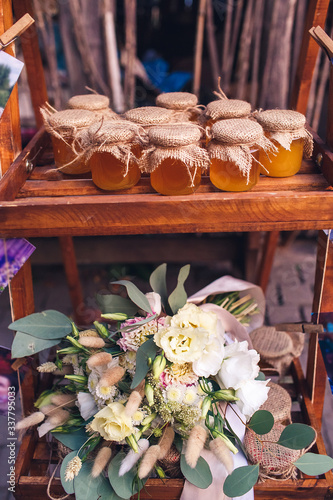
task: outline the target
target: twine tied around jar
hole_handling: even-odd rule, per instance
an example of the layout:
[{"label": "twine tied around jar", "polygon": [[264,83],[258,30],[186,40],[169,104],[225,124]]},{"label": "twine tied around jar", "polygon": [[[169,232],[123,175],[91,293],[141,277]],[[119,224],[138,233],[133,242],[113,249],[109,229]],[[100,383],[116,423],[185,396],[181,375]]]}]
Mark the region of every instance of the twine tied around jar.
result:
[{"label": "twine tied around jar", "polygon": [[309,131],[305,127],[306,119],[304,115],[296,111],[290,110],[274,109],[263,111],[260,110],[253,113],[253,116],[263,128],[270,139],[275,141],[285,149],[289,151],[291,144],[294,140],[300,139],[304,139],[304,158],[310,158],[313,151],[313,138]]},{"label": "twine tied around jar", "polygon": [[206,111],[206,117],[215,121],[220,119],[239,118],[248,117],[251,112],[251,104],[245,101],[237,99],[228,99],[226,95],[222,90],[220,84],[220,76],[218,82],[218,91],[213,92],[218,98],[218,99],[207,104]]},{"label": "twine tied around jar", "polygon": [[180,121],[182,122],[191,120],[193,114],[197,115],[198,120],[206,107],[198,104],[198,99],[196,95],[188,92],[169,92],[167,93],[163,93],[157,96],[156,101],[156,105],[163,108],[167,109],[172,110],[175,121]]},{"label": "twine tied around jar", "polygon": [[293,463],[307,452],[315,443],[317,434],[315,434],[315,438],[311,444],[305,449],[299,450],[289,449],[276,443],[285,427],[280,423],[276,423],[273,427],[271,431],[260,438],[251,429],[247,429],[244,440],[244,446],[248,456],[249,461],[254,464],[259,463],[259,481],[263,482],[267,479],[278,481],[283,481],[291,478],[296,480],[297,474],[297,469]]},{"label": "twine tied around jar", "polygon": [[246,118],[235,118],[219,121],[213,124],[211,129],[206,131],[207,136],[210,140],[208,146],[208,150],[210,158],[215,158],[225,162],[230,162],[235,164],[246,178],[248,183],[253,160],[261,165],[251,152],[251,149],[258,148],[263,149],[266,153],[270,152],[274,154],[277,150],[273,143],[265,137],[262,127],[253,120]]},{"label": "twine tied around jar", "polygon": [[202,134],[201,128],[194,124],[186,122],[184,123],[176,123],[154,127],[149,129],[148,134],[150,146],[144,151],[138,163],[140,170],[149,173],[153,172],[164,160],[168,159],[179,160],[185,164],[191,181],[191,187],[193,187],[197,169],[207,170],[209,166],[209,156],[206,150],[199,145]]}]

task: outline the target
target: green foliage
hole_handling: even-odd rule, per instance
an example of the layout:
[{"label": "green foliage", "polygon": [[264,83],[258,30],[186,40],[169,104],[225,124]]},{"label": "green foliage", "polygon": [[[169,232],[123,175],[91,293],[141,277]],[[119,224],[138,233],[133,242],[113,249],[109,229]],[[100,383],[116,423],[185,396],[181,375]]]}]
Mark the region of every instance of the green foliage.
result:
[{"label": "green foliage", "polygon": [[266,379],[266,378],[264,373],[260,371],[258,375],[255,380],[261,381],[265,381]]},{"label": "green foliage", "polygon": [[93,478],[91,475],[92,464],[85,462],[82,467],[78,475],[74,479],[75,500],[112,500],[118,498],[113,496],[113,490],[109,482],[104,478],[102,474],[98,478]]},{"label": "green foliage", "polygon": [[20,319],[10,324],[8,328],[12,330],[19,331],[41,339],[60,339],[72,333],[72,324],[68,317],[58,311],[52,310],[47,310],[40,313],[35,313]]},{"label": "green foliage", "polygon": [[64,489],[67,494],[73,494],[74,492],[74,480],[70,481],[66,481],[65,478],[65,473],[68,462],[74,458],[77,454],[79,450],[75,450],[71,452],[63,459],[61,466],[60,473],[60,475],[61,483]]},{"label": "green foliage", "polygon": [[167,264],[163,263],[155,269],[151,275],[149,280],[151,287],[154,292],[159,294],[161,298],[161,302],[167,314],[171,315],[172,313],[168,303],[168,296],[167,291],[166,278]]},{"label": "green foliage", "polygon": [[314,429],[309,426],[305,424],[298,423],[294,423],[289,425],[283,430],[277,443],[282,446],[296,450],[307,448],[315,439],[316,435]]},{"label": "green foliage", "polygon": [[142,344],[139,348],[136,354],[136,371],[131,384],[131,390],[138,386],[140,382],[144,379],[149,370],[150,366],[150,362],[151,362],[155,359],[158,348],[155,343],[153,337]]},{"label": "green foliage", "polygon": [[182,308],[186,303],[187,299],[187,295],[184,287],[184,283],[189,275],[190,269],[190,265],[186,265],[181,268],[178,276],[177,285],[173,292],[170,295],[168,300],[173,314],[176,314],[180,308]]},{"label": "green foliage", "polygon": [[184,454],[181,454],[180,467],[183,474],[186,479],[195,486],[199,488],[204,489],[208,487],[212,482],[212,476],[210,468],[206,461],[203,457],[199,457],[197,464],[195,468],[191,468],[187,463]]},{"label": "green foliage", "polygon": [[135,480],[137,472],[136,465],[132,469],[122,476],[119,476],[119,470],[122,462],[127,455],[123,452],[119,452],[112,460],[109,465],[108,472],[108,476],[112,487],[118,496],[124,499],[129,499],[133,494],[137,492],[137,488],[135,488],[136,482]]},{"label": "green foliage", "polygon": [[130,316],[134,316],[138,310],[138,308],[131,300],[122,297],[118,295],[110,294],[97,294],[96,299],[97,303],[99,306],[103,314],[110,313],[124,313]]},{"label": "green foliage", "polygon": [[324,455],[320,455],[312,453],[306,453],[296,461],[292,463],[302,472],[308,475],[313,476],[324,474],[333,468],[333,460],[331,457]]},{"label": "green foliage", "polygon": [[37,338],[27,334],[21,332],[17,332],[14,338],[12,345],[12,358],[19,358],[32,355],[39,352],[52,347],[56,345],[60,342],[60,339],[52,340],[46,340]]},{"label": "green foliage", "polygon": [[223,486],[223,491],[225,495],[231,498],[241,496],[248,492],[256,483],[258,479],[259,473],[259,464],[253,465],[240,467],[234,470],[226,479]]},{"label": "green foliage", "polygon": [[[121,280],[111,283],[114,284],[119,284],[125,286],[126,289],[129,297],[131,301],[135,304],[141,309],[146,312],[152,314],[152,311],[148,300],[146,296],[131,282],[127,280]],[[121,312],[123,311],[119,311],[117,312]]]},{"label": "green foliage", "polygon": [[72,431],[69,433],[64,433],[58,432],[52,433],[53,438],[54,437],[64,445],[72,450],[75,450],[80,449],[87,440],[88,437],[84,429],[81,429],[76,431]]},{"label": "green foliage", "polygon": [[272,414],[268,411],[264,410],[257,410],[253,415],[248,425],[255,433],[260,435],[267,434],[272,428],[274,424],[274,418]]}]

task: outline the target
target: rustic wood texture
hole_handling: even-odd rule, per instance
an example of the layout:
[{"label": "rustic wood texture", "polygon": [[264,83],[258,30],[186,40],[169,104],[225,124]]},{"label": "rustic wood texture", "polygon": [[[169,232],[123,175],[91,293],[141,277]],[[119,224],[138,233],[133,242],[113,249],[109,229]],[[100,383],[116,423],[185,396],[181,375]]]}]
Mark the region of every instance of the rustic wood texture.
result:
[{"label": "rustic wood texture", "polygon": [[[0,124],[0,177],[7,171],[13,161],[17,156],[21,149],[21,144],[20,121],[18,101],[18,93],[17,84],[15,84],[1,117]],[[12,9],[12,4],[11,0],[0,0],[0,35],[12,26],[13,22]],[[10,55],[15,56],[14,42],[4,50]]]},{"label": "rustic wood texture", "polygon": [[313,306],[313,312],[318,314],[328,312],[332,312],[333,296],[333,242],[325,232],[320,231],[318,236],[317,255],[317,259],[315,281],[314,299]]},{"label": "rustic wood texture", "polygon": [[265,241],[262,252],[263,256],[261,264],[259,267],[257,279],[255,281],[256,284],[261,287],[264,292],[265,293],[269,280],[271,270],[273,263],[276,248],[278,243],[280,231],[269,231],[265,236]]},{"label": "rustic wood texture", "polygon": [[34,23],[34,20],[28,13],[23,16],[12,26],[2,35],[0,37],[0,41],[2,45],[6,45],[12,42],[15,38],[19,36]]},{"label": "rustic wood texture", "polygon": [[199,96],[201,77],[202,61],[202,57],[204,34],[204,30],[206,11],[206,0],[200,0],[198,9],[197,20],[196,34],[194,56],[194,68],[193,89],[193,93],[198,96]]}]

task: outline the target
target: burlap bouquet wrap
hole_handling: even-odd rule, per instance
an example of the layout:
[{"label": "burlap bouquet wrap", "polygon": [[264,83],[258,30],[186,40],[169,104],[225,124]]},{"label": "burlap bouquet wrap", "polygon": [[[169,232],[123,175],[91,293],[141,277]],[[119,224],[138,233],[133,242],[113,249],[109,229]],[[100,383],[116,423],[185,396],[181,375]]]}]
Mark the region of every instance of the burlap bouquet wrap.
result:
[{"label": "burlap bouquet wrap", "polygon": [[115,120],[119,120],[118,115],[114,111],[109,108],[109,97],[105,96],[93,93],[95,94],[77,95],[70,98],[66,106],[70,109],[84,109],[96,113],[101,116],[105,116],[105,118],[109,120],[113,119]]},{"label": "burlap bouquet wrap", "polygon": [[291,143],[295,140],[300,139],[304,139],[304,158],[310,158],[313,150],[313,138],[312,136],[305,127],[306,119],[304,115],[298,112],[290,110],[273,109],[254,113],[254,116],[263,128],[265,132],[270,139],[275,141],[285,149],[290,150]]},{"label": "burlap bouquet wrap", "polygon": [[210,158],[215,158],[225,162],[230,162],[235,164],[246,178],[249,183],[249,176],[252,166],[253,161],[258,162],[250,150],[261,148],[267,152],[275,152],[276,148],[269,139],[265,137],[262,127],[253,120],[246,118],[235,118],[219,121],[213,124],[208,136],[212,139],[208,145],[208,150]]},{"label": "burlap bouquet wrap", "polygon": [[123,174],[124,178],[127,175],[130,161],[138,161],[133,152],[133,146],[138,144],[141,148],[148,143],[147,134],[143,128],[133,123],[124,120],[114,121],[105,121],[103,120],[94,124],[80,134],[77,140],[77,145],[82,152],[78,155],[83,155],[87,162],[95,152],[106,152],[112,154],[115,158],[119,160],[124,164]]},{"label": "burlap bouquet wrap", "polygon": [[201,129],[197,126],[187,122],[150,128],[148,132],[149,142],[150,146],[144,151],[139,161],[139,167],[141,171],[151,173],[166,159],[180,160],[186,165],[191,181],[192,188],[198,167],[205,171],[209,166],[209,156],[206,150],[198,144],[202,135]]},{"label": "burlap bouquet wrap", "polygon": [[173,111],[168,109],[154,106],[146,106],[132,109],[127,111],[124,115],[125,119],[140,125],[144,127],[149,127],[175,121],[174,118]]},{"label": "burlap bouquet wrap", "polygon": [[291,398],[289,394],[284,388],[279,385],[271,381],[266,385],[270,388],[267,399],[264,404],[260,408],[260,410],[265,410],[270,412],[273,416],[276,423],[278,422],[286,425],[291,423],[291,412],[292,402]]},{"label": "burlap bouquet wrap", "polygon": [[276,444],[285,426],[277,422],[269,433],[260,436],[260,441],[256,434],[251,430],[247,430],[245,436],[243,443],[247,453],[249,461],[254,464],[259,463],[259,480],[264,481],[267,479],[284,480],[292,478],[296,480],[297,470],[293,463],[303,455],[308,450],[295,450]]},{"label": "burlap bouquet wrap", "polygon": [[213,101],[208,104],[206,108],[206,117],[215,121],[223,119],[239,118],[248,117],[251,112],[251,104],[245,101],[234,99],[220,98],[219,100]]},{"label": "burlap bouquet wrap", "polygon": [[196,95],[191,93],[185,92],[171,92],[158,95],[156,99],[156,105],[163,108],[169,109],[173,111],[173,119],[176,121],[188,121],[194,118],[199,119],[203,112],[204,106],[198,104],[198,99]]}]

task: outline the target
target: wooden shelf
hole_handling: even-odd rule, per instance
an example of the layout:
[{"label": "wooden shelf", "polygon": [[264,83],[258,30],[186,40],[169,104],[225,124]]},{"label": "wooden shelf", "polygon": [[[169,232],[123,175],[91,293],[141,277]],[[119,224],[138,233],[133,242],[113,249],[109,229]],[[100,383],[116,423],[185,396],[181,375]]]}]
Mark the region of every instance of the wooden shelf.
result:
[{"label": "wooden shelf", "polygon": [[[300,172],[294,177],[277,179],[261,176],[259,183],[251,191],[242,193],[220,192],[210,182],[208,177],[204,177],[198,191],[189,196],[162,196],[152,191],[148,177],[143,177],[137,186],[130,190],[113,193],[100,190],[92,182],[88,175],[74,178],[59,172],[54,166],[49,136],[41,129],[36,136],[12,165],[0,182],[0,203],[1,215],[0,234],[4,236],[19,237],[77,235],[102,235],[179,233],[319,229],[325,229],[333,226],[333,189],[313,161],[304,161]],[[29,175],[25,165],[27,158],[34,158],[35,167]]]}]

